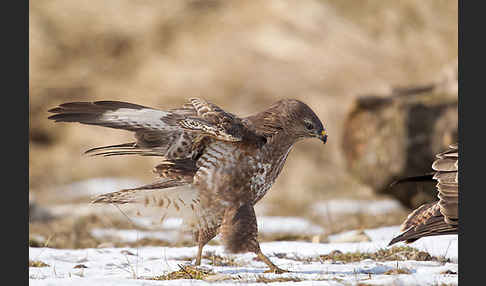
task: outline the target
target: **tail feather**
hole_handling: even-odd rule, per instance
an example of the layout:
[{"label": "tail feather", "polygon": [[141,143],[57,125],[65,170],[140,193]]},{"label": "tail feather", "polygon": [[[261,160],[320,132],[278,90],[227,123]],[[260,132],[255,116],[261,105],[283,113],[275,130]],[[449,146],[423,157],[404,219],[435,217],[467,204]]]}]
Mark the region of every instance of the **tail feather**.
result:
[{"label": "tail feather", "polygon": [[440,206],[438,202],[434,202],[423,205],[412,212],[403,223],[401,226],[402,233],[395,237],[390,241],[389,246],[398,242],[403,241],[410,243],[415,241],[423,237],[450,234],[457,234],[457,225],[452,225],[444,220],[444,217],[440,211]]},{"label": "tail feather", "polygon": [[154,183],[135,188],[125,189],[118,191],[105,194],[99,195],[94,198],[91,203],[108,203],[115,204],[138,203],[143,203],[148,206],[155,202],[159,207],[164,205],[164,199],[166,199],[166,195],[170,193],[167,189],[171,188],[185,185],[185,183],[179,181],[173,180],[163,180]]},{"label": "tail feather", "polygon": [[413,226],[406,230],[402,233],[394,238],[389,242],[388,247],[398,242],[403,241],[406,243],[411,243],[423,237],[432,236],[451,234],[457,234],[457,227],[454,227],[444,222],[444,218],[440,216],[429,219],[426,224],[418,226]]},{"label": "tail feather", "polygon": [[129,206],[129,210],[135,211],[134,215],[139,216],[150,216],[154,214],[160,215],[162,220],[168,216],[182,217],[184,221],[185,225],[191,226],[200,225],[202,211],[201,209],[198,190],[194,188],[189,184],[183,183],[173,180],[168,180],[161,182],[157,182],[140,187],[131,189],[126,189],[106,194],[100,195],[94,198],[91,203],[95,204],[104,203]]}]

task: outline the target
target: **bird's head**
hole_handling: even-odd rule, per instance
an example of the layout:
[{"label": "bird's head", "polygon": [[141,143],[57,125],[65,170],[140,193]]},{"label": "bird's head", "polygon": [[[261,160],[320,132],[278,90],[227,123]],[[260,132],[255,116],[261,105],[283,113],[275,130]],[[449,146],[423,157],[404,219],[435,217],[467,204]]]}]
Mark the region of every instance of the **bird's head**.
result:
[{"label": "bird's head", "polygon": [[288,100],[288,106],[290,114],[291,122],[289,122],[289,126],[292,130],[292,133],[296,135],[299,139],[310,138],[316,138],[320,139],[323,143],[327,143],[327,133],[321,121],[308,105],[298,100]]}]

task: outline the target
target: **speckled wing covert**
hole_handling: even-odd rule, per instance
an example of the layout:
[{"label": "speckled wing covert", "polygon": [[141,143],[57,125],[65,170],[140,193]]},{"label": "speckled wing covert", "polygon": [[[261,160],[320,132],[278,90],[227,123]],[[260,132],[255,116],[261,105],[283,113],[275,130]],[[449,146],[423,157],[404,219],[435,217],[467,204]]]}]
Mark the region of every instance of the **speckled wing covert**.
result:
[{"label": "speckled wing covert", "polygon": [[409,243],[413,242],[422,237],[449,234],[457,234],[459,221],[458,212],[458,198],[459,194],[458,181],[459,158],[458,151],[458,143],[449,146],[449,149],[436,155],[437,159],[433,162],[432,167],[435,172],[432,178],[438,181],[437,186],[439,201],[422,205],[411,213],[404,222],[401,227],[402,233],[390,241],[389,245],[402,241]]}]

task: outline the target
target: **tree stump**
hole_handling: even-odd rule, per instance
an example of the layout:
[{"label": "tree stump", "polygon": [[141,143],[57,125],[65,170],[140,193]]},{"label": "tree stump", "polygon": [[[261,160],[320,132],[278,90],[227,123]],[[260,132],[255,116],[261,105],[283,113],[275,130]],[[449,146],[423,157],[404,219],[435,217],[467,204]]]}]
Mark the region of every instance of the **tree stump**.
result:
[{"label": "tree stump", "polygon": [[437,201],[435,187],[436,182],[411,182],[396,185],[390,189],[390,184],[396,180],[404,177],[428,174],[432,172],[431,164],[435,159],[435,154],[445,150],[449,144],[457,142],[458,118],[457,96],[435,91],[434,85],[411,88],[398,88],[393,90],[391,95],[385,96],[374,96],[370,95],[357,98],[345,122],[342,147],[349,172],[360,181],[369,186],[378,194],[388,194],[396,198],[406,207],[415,208],[426,202]]}]

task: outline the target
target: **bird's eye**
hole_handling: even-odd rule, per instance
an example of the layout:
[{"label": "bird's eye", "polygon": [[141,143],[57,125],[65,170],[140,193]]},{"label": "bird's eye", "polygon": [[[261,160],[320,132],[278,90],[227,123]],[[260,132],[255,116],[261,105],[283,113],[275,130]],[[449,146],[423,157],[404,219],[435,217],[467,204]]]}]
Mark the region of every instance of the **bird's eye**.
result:
[{"label": "bird's eye", "polygon": [[311,130],[314,128],[313,124],[311,122],[307,121],[304,122],[306,129]]}]

